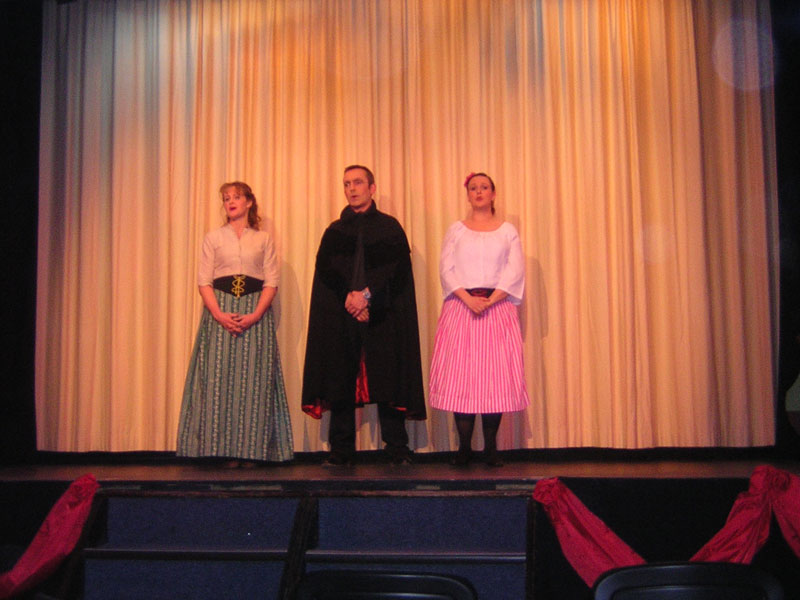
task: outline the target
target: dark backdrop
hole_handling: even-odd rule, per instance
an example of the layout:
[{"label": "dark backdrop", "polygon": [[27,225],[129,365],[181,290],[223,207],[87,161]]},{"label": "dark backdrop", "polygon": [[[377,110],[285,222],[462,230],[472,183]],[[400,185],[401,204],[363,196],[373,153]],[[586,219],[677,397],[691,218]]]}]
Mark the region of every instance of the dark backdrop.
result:
[{"label": "dark backdrop", "polygon": [[[35,0],[0,0],[0,71],[3,77],[0,92],[0,194],[2,205],[0,212],[0,394],[0,465],[41,461],[49,458],[36,452],[34,406],[34,357],[36,282],[36,246],[38,203],[38,156],[41,55],[41,5]],[[800,312],[797,307],[800,284],[800,143],[796,135],[800,128],[800,81],[799,77],[800,7],[794,0],[773,0],[772,7],[777,74],[775,91],[780,218],[780,262],[781,291],[779,380],[776,401],[778,405],[778,442],[774,451],[779,454],[800,456],[800,438],[790,426],[783,410],[784,395],[800,370]]]},{"label": "dark backdrop", "polygon": [[2,76],[0,91],[0,241],[0,463],[29,461],[35,458],[34,385],[34,347],[36,291],[36,249],[38,202],[38,157],[41,56],[41,7],[37,1],[7,0],[0,3],[0,72]]}]

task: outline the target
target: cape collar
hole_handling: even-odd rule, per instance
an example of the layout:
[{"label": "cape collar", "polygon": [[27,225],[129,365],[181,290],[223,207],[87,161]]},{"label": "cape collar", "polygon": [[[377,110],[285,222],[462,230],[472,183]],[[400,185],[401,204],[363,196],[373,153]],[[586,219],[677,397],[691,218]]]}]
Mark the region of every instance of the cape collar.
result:
[{"label": "cape collar", "polygon": [[340,219],[344,222],[351,222],[360,217],[369,215],[374,214],[378,212],[377,208],[376,203],[373,198],[373,200],[367,210],[360,213],[356,213],[349,205],[345,207],[342,211],[340,215]]}]

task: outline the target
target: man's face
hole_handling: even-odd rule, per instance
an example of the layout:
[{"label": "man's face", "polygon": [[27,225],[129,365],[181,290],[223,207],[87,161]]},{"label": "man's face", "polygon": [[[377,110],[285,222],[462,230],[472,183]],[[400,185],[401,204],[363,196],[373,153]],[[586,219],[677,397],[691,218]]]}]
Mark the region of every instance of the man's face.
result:
[{"label": "man's face", "polygon": [[366,172],[358,167],[345,172],[343,182],[345,195],[348,203],[355,212],[365,212],[370,206],[372,201],[372,197],[376,189],[375,184],[369,185]]}]

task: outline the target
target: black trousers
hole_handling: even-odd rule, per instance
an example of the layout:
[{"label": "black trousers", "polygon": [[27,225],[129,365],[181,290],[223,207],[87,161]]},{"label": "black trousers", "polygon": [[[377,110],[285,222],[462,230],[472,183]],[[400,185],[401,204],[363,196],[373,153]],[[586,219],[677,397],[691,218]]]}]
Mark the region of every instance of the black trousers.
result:
[{"label": "black trousers", "polygon": [[[347,369],[346,378],[347,382],[341,397],[332,405],[329,433],[329,441],[332,452],[350,455],[354,453],[356,436],[355,423],[355,397],[356,383],[360,367],[363,345],[368,325],[352,320],[347,328],[348,344]],[[405,413],[389,406],[379,398],[371,398],[377,402],[382,441],[386,444],[387,451],[406,450],[408,443],[408,436],[405,426]]]},{"label": "black trousers", "polygon": [[[355,427],[355,404],[354,400],[347,403],[343,402],[331,411],[329,435],[329,440],[332,452],[351,456],[355,451],[356,432]],[[387,451],[404,450],[408,443],[408,436],[405,426],[405,413],[379,402],[378,411],[382,439],[386,446]]]}]

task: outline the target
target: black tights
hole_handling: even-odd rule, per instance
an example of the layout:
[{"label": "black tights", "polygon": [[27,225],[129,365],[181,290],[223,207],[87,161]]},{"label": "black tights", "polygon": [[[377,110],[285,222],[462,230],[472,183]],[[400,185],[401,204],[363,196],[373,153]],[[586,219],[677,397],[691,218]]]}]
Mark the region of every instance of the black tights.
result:
[{"label": "black tights", "polygon": [[[464,413],[454,412],[456,426],[459,438],[459,454],[469,454],[471,451],[471,440],[473,432],[476,414]],[[490,453],[496,451],[496,438],[503,413],[486,413],[481,415],[482,421],[485,452]]]}]

